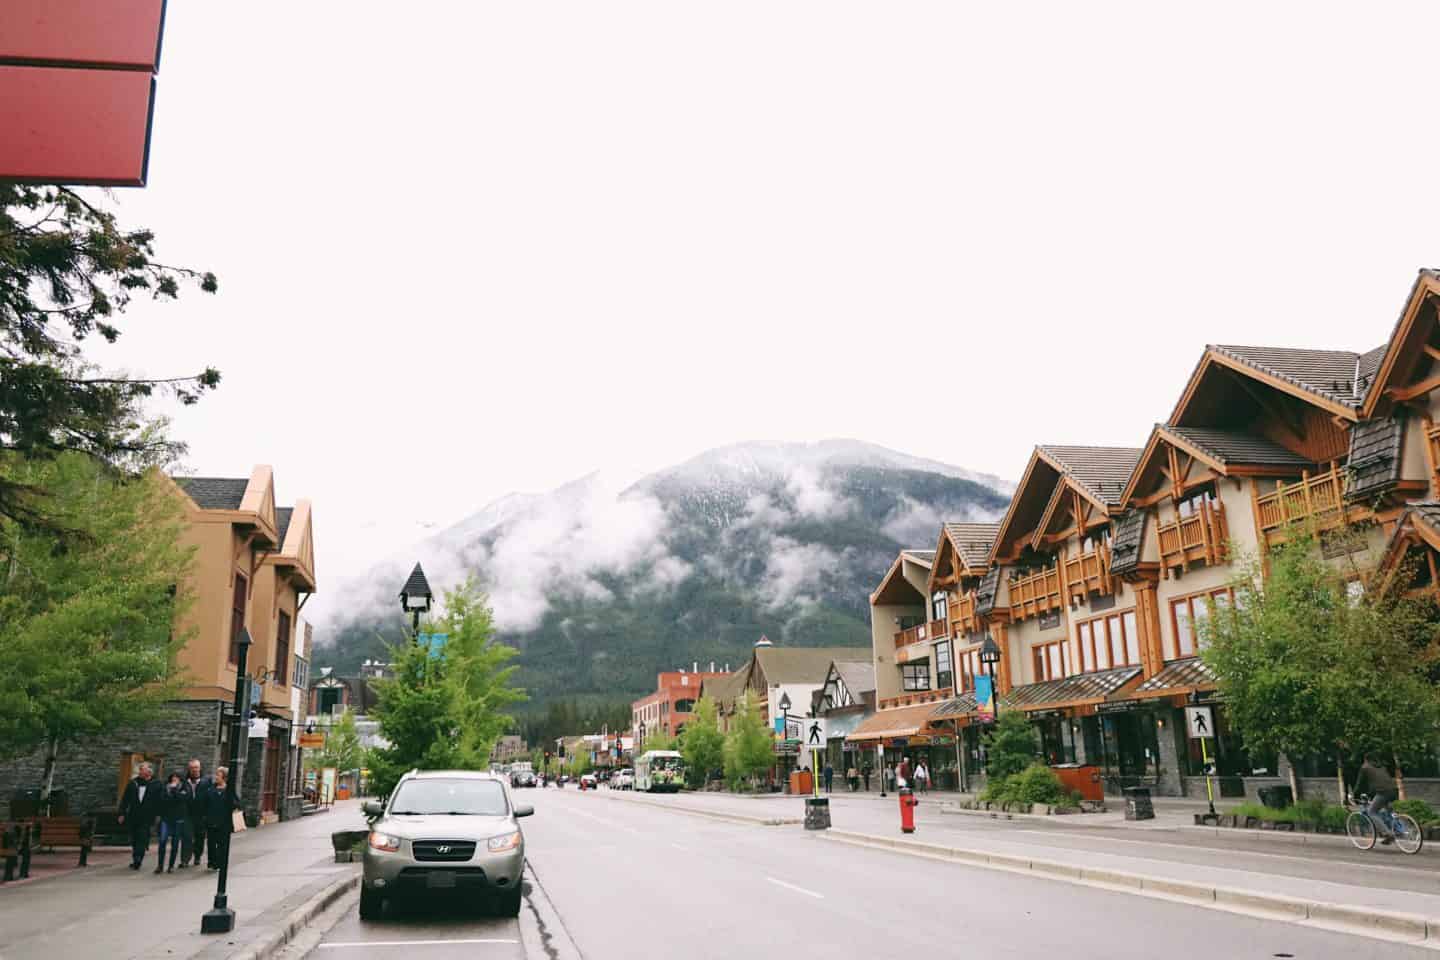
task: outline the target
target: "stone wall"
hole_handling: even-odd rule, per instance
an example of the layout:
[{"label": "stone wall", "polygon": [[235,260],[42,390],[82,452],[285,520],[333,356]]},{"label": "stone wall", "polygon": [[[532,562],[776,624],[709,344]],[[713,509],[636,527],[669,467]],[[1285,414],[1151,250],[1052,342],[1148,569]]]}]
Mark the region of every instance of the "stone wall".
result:
[{"label": "stone wall", "polygon": [[[207,774],[213,770],[219,759],[220,716],[223,704],[219,701],[178,701],[167,704],[158,716],[141,727],[104,734],[62,747],[56,767],[53,786],[66,792],[72,815],[116,809],[122,756],[135,753],[160,758],[155,775],[162,779],[171,770],[182,770],[191,757],[199,757]],[[8,817],[11,797],[18,790],[38,789],[44,767],[43,755],[39,752],[29,756],[9,759],[0,764],[0,818]]]}]

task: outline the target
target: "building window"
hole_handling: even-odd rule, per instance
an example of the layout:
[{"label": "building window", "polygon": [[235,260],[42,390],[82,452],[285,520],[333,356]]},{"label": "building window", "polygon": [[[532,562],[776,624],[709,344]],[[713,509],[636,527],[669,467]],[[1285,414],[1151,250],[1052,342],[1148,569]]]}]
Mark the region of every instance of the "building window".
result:
[{"label": "building window", "polygon": [[290,657],[291,641],[291,618],[289,613],[285,611],[280,611],[278,617],[277,641],[275,655],[275,682],[283,687],[287,682]]},{"label": "building window", "polygon": [[1195,656],[1203,646],[1202,635],[1204,625],[1214,609],[1229,609],[1234,601],[1233,591],[1228,586],[1214,590],[1172,600],[1170,605],[1171,637],[1166,645],[1166,660],[1173,660]]},{"label": "building window", "polygon": [[241,634],[245,627],[245,613],[248,595],[248,586],[246,578],[237,572],[234,576],[234,588],[232,594],[232,617],[229,656],[229,663],[238,665],[239,657],[239,642]]},{"label": "building window", "polygon": [[679,713],[689,713],[693,712],[695,700],[691,699],[676,700],[674,706],[674,712]]},{"label": "building window", "polygon": [[917,663],[909,663],[902,665],[903,688],[906,692],[925,691],[930,690],[930,666],[926,661]]},{"label": "building window", "polygon": [[948,607],[946,594],[943,592],[937,592],[932,599],[932,620],[944,622],[948,617]]},{"label": "building window", "polygon": [[1192,516],[1200,512],[1202,504],[1208,504],[1212,509],[1219,503],[1213,490],[1207,489],[1192,494],[1179,502],[1176,507],[1180,517],[1187,517]]},{"label": "building window", "polygon": [[292,681],[292,686],[302,689],[308,687],[308,662],[302,657],[297,654],[294,658]]},{"label": "building window", "polygon": [[1068,640],[1057,640],[1047,643],[1037,645],[1032,649],[1036,682],[1059,679],[1071,675],[1071,659]]},{"label": "building window", "polygon": [[934,653],[936,668],[936,684],[939,689],[952,688],[954,680],[950,642],[946,640],[935,644]]},{"label": "building window", "polygon": [[1125,666],[1140,665],[1138,628],[1135,612],[1131,610],[1094,619],[1077,624],[1077,634],[1080,672],[1085,673]]},{"label": "building window", "polygon": [[974,678],[984,673],[979,658],[980,647],[976,647],[958,654],[959,684],[957,692],[972,690],[974,686]]}]

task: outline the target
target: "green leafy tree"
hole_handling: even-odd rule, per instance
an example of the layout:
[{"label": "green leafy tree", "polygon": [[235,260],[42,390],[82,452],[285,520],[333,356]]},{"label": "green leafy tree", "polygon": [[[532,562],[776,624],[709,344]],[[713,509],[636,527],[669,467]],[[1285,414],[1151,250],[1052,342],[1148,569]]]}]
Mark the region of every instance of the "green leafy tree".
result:
[{"label": "green leafy tree", "polygon": [[1018,711],[1002,711],[998,719],[985,734],[989,784],[998,784],[1023,771],[1035,761],[1038,751],[1036,730],[1027,717]]},{"label": "green leafy tree", "polygon": [[772,734],[765,726],[758,707],[746,692],[738,701],[732,725],[723,747],[724,772],[728,783],[733,789],[753,782],[754,778],[769,768],[773,764]]},{"label": "green leafy tree", "polygon": [[704,786],[713,771],[722,770],[724,762],[724,737],[719,728],[717,704],[709,697],[701,697],[696,704],[694,716],[684,729],[684,757],[688,774],[695,785]]},{"label": "green leafy tree", "polygon": [[642,754],[651,750],[660,751],[678,750],[680,745],[679,738],[673,736],[662,730],[647,731],[645,738],[639,749]]},{"label": "green leafy tree", "polygon": [[21,487],[47,490],[50,516],[75,535],[63,541],[29,524],[0,516],[0,746],[8,757],[43,750],[42,798],[48,802],[57,760],[65,748],[105,732],[134,726],[156,717],[183,680],[175,659],[192,631],[184,625],[190,596],[185,586],[192,569],[193,551],[181,544],[184,510],[169,481],[155,474],[127,477],[85,455],[69,453],[51,459],[22,461],[12,455],[2,460],[11,479]]},{"label": "green leafy tree", "polygon": [[[208,293],[218,289],[214,275],[166,265],[155,259],[153,234],[149,230],[121,228],[114,216],[68,188],[0,183],[0,449],[30,458],[77,450],[114,464],[140,456],[150,459],[172,459],[179,447],[134,415],[146,400],[162,390],[188,405],[219,384],[220,374],[212,367],[192,375],[163,379],[140,379],[99,373],[80,349],[91,335],[112,343],[120,336],[118,317],[137,295],[174,300],[183,282],[192,282]],[[0,517],[42,527],[54,534],[63,532],[44,499],[44,491],[8,471],[0,471]]]},{"label": "green leafy tree", "polygon": [[334,767],[339,771],[344,772],[361,768],[366,760],[365,751],[361,745],[354,715],[348,711],[341,715],[341,719],[327,730],[324,748],[314,759],[314,766],[319,768]]},{"label": "green leafy tree", "polygon": [[491,611],[472,579],[463,584],[445,593],[441,615],[422,629],[422,633],[448,635],[444,646],[437,653],[416,644],[402,644],[392,649],[395,677],[375,682],[378,696],[376,715],[389,747],[374,752],[371,779],[378,795],[388,794],[408,769],[488,769],[490,753],[497,739],[513,723],[505,709],[525,696],[512,685],[513,668],[506,665],[515,651],[494,639]]}]

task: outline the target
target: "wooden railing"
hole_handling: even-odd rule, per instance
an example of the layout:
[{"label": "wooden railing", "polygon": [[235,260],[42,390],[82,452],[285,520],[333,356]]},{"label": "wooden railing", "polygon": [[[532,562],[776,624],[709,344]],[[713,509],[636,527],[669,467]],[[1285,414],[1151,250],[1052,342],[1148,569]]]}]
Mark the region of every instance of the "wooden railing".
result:
[{"label": "wooden railing", "polygon": [[943,639],[949,635],[949,626],[946,620],[933,620],[929,622],[928,638],[932,640]]},{"label": "wooden railing", "polygon": [[975,609],[976,604],[974,589],[949,599],[949,611],[950,623],[957,627],[964,634],[979,632],[980,626]]},{"label": "wooden railing", "polygon": [[879,702],[878,709],[889,709],[938,702],[949,699],[954,695],[953,688],[947,687],[936,690],[911,692],[896,697],[882,698]]},{"label": "wooden railing", "polygon": [[1344,495],[1346,474],[1337,466],[1313,477],[1305,474],[1299,482],[1286,485],[1280,482],[1274,492],[1256,498],[1255,507],[1258,525],[1262,536],[1268,545],[1285,540],[1287,528],[1297,524],[1303,526],[1308,532],[1317,533],[1343,525],[1346,521]]},{"label": "wooden railing", "polygon": [[894,634],[894,641],[897,649],[913,644],[924,642],[929,636],[927,624],[921,623],[907,629]]},{"label": "wooden railing", "polygon": [[1060,571],[1057,567],[1026,576],[1012,579],[1009,583],[1009,598],[1012,618],[1018,621],[1062,608],[1063,603]]},{"label": "wooden railing", "polygon": [[1167,570],[1177,567],[1187,570],[1191,564],[1217,564],[1224,561],[1228,531],[1223,502],[1201,501],[1198,511],[1190,516],[1178,516],[1168,522],[1159,523],[1157,527],[1161,564]]},{"label": "wooden railing", "polygon": [[1094,550],[1065,560],[1063,566],[1067,597],[1082,601],[1089,593],[1097,593],[1108,596],[1112,591],[1112,581],[1110,573],[1111,561],[1111,551],[1108,545],[1102,544]]}]

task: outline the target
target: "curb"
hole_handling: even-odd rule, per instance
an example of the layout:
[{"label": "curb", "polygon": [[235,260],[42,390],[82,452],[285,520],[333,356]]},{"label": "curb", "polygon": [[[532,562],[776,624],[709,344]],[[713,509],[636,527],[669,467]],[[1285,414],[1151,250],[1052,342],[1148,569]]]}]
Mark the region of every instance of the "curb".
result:
[{"label": "curb", "polygon": [[1427,947],[1440,947],[1440,919],[1333,903],[1306,900],[1244,889],[1221,887],[1112,870],[1093,870],[1062,862],[988,853],[983,851],[833,830],[818,832],[819,838],[841,843],[1010,872],[1027,873],[1047,879],[1138,895],[1181,901],[1226,911],[1294,923],[1318,926],[1350,934],[1387,941],[1424,942]]},{"label": "curb", "polygon": [[328,885],[290,913],[278,928],[229,956],[226,960],[263,960],[274,955],[296,936],[300,930],[337,900],[359,885],[360,873],[352,872]]}]

